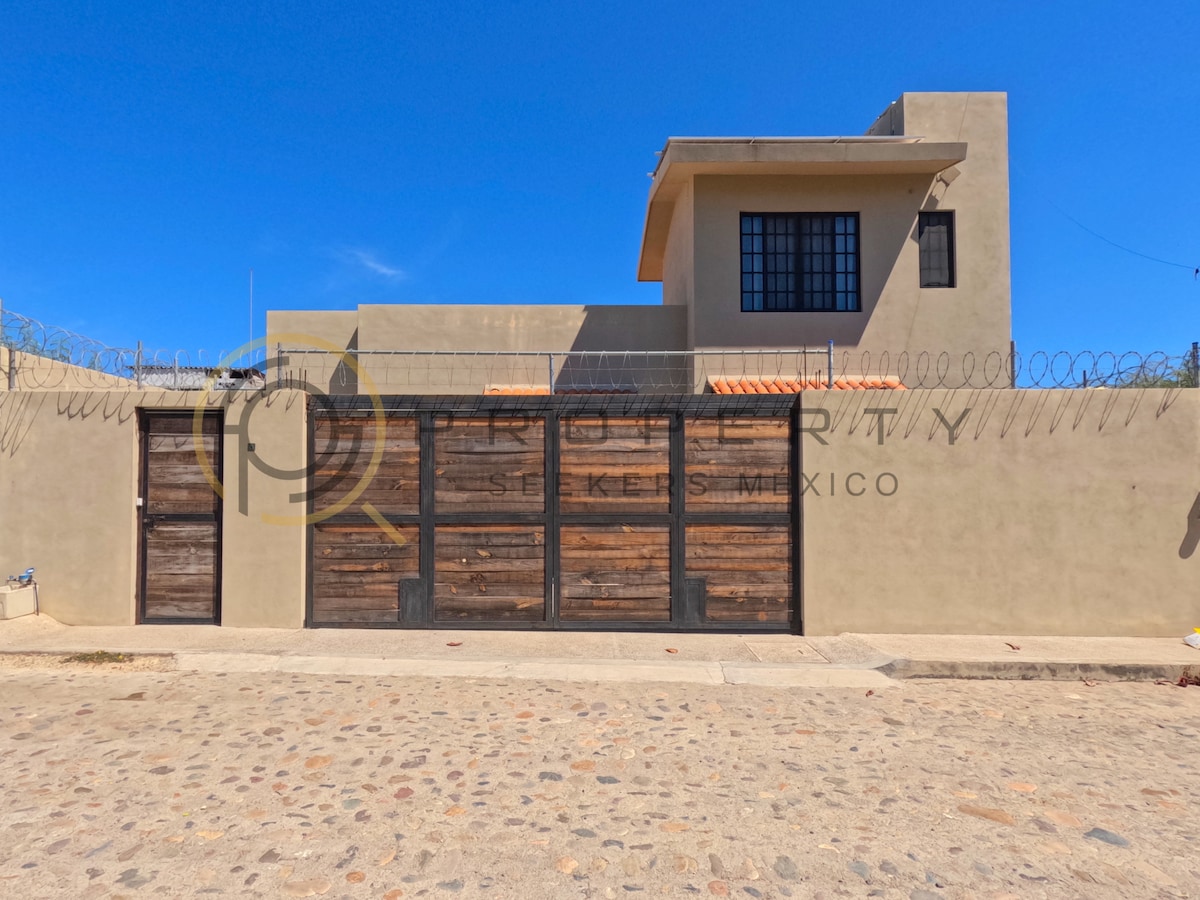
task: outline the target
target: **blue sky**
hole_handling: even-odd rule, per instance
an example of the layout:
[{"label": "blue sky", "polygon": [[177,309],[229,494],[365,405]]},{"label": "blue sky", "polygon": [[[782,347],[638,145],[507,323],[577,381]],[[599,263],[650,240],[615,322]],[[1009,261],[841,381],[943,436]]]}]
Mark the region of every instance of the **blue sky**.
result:
[{"label": "blue sky", "polygon": [[248,339],[247,270],[255,269],[256,334],[262,333],[266,308],[353,308],[358,302],[657,303],[661,286],[636,282],[635,267],[653,156],[669,135],[858,134],[904,90],[1006,90],[1010,103],[1014,336],[1022,349],[1168,349],[1177,353],[1200,336],[1200,284],[1189,271],[1126,254],[1076,227],[1056,207],[1114,241],[1167,261],[1200,266],[1200,12],[1193,3],[963,3],[944,7],[889,3],[705,3],[439,2],[238,4],[12,2],[0,14],[0,292],[9,308],[118,345],[224,350]]}]

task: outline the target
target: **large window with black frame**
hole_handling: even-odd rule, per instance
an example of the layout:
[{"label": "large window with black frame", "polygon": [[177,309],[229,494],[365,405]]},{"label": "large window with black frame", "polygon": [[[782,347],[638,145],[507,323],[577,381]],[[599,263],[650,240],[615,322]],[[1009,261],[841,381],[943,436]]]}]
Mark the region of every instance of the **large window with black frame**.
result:
[{"label": "large window with black frame", "polygon": [[741,213],[741,307],[743,312],[800,311],[832,311],[855,312],[861,310],[860,279],[859,214],[852,212],[829,213]]}]

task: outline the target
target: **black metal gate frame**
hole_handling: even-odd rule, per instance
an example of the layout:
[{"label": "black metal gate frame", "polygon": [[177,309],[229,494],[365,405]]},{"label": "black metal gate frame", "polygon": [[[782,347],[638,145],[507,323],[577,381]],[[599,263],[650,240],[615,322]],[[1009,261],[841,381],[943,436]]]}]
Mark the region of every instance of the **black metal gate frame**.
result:
[{"label": "black metal gate frame", "polygon": [[[512,396],[388,395],[377,399],[386,417],[417,417],[419,424],[420,466],[419,513],[383,516],[389,524],[419,527],[419,578],[401,584],[400,615],[410,614],[394,623],[315,623],[313,612],[313,524],[307,527],[306,627],[444,629],[744,633],[803,633],[802,598],[802,516],[798,493],[800,480],[799,395],[610,395]],[[671,617],[669,622],[562,622],[559,617],[560,527],[565,524],[667,524],[670,532]],[[438,525],[527,524],[545,527],[545,619],[537,622],[466,622],[434,619],[433,591],[435,533]],[[545,507],[541,513],[438,513],[436,509],[434,440],[437,415],[464,418],[519,416],[545,419]],[[615,418],[668,417],[670,422],[669,513],[561,513],[558,482],[563,417],[603,417]],[[789,423],[790,496],[788,513],[688,513],[686,509],[684,420],[691,417],[788,417]],[[704,623],[702,587],[686,577],[686,527],[690,524],[789,525],[791,529],[791,621],[786,625],[743,623],[729,625]],[[321,414],[369,418],[376,416],[376,397],[356,396],[326,396],[309,404],[309,460],[314,460],[315,423]],[[342,513],[324,520],[332,524],[371,523],[367,515]],[[312,516],[316,503],[310,484],[308,513]]]}]

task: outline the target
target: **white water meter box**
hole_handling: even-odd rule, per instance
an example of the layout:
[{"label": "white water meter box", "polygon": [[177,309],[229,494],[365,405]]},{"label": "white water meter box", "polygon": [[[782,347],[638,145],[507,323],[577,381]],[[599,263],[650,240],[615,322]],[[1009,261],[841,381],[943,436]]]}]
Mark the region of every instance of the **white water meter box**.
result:
[{"label": "white water meter box", "polygon": [[0,619],[10,619],[27,615],[34,614],[36,610],[36,588],[32,585],[19,586],[9,585],[2,585],[0,589]]}]

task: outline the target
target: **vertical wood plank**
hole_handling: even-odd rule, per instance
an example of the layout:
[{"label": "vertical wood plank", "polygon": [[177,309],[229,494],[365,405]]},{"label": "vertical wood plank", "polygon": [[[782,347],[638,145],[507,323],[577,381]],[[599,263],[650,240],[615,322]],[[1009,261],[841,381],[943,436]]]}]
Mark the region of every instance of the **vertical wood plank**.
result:
[{"label": "vertical wood plank", "polygon": [[221,470],[221,425],[219,415],[205,414],[198,425],[192,414],[149,412],[143,414],[141,495],[140,617],[142,621],[171,620],[207,622],[217,621],[219,606],[220,536],[220,498],[215,489]]}]

